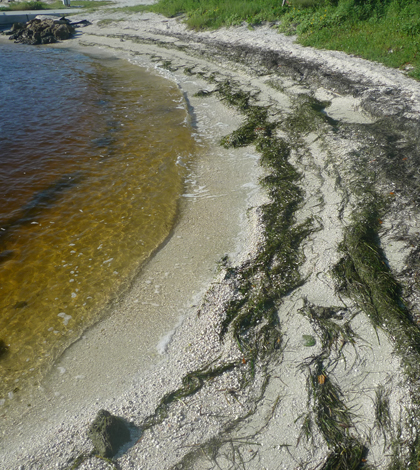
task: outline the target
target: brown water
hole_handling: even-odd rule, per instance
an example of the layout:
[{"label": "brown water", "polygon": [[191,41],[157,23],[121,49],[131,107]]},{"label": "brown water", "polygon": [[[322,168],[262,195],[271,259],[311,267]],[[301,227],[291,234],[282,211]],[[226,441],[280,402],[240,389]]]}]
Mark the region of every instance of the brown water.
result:
[{"label": "brown water", "polygon": [[[176,219],[178,198],[183,188],[183,166],[179,162],[187,163],[195,151],[183,99],[176,85],[128,63],[110,59],[99,62],[79,54],[66,51],[2,46],[0,51],[0,253],[0,399],[3,404],[30,385],[36,385],[58,355],[86,329],[100,318],[106,304],[126,286],[138,270],[140,265],[167,236]],[[8,75],[7,60],[12,64],[14,75]]]}]

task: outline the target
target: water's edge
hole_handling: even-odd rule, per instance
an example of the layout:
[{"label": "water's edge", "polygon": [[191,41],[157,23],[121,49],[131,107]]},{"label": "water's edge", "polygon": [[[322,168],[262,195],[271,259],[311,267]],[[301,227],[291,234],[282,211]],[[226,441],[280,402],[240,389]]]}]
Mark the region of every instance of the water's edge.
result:
[{"label": "water's edge", "polygon": [[[399,260],[413,250],[396,238],[399,225],[406,227],[414,244],[418,212],[400,196],[377,169],[376,138],[372,138],[377,117],[390,112],[403,127],[392,131],[405,133],[410,124],[417,129],[416,115],[407,116],[397,105],[402,92],[386,73],[372,77],[365,75],[361,86],[359,71],[354,76],[345,68],[331,73],[337,62],[324,62],[325,69],[317,65],[319,51],[306,60],[260,49],[253,45],[243,46],[247,39],[265,41],[270,32],[263,28],[263,37],[242,30],[242,44],[236,48],[222,35],[219,42],[200,35],[192,45],[194,33],[179,34],[179,27],[174,24],[173,47],[168,49],[168,34],[145,33],[143,38],[129,36],[122,28],[115,31],[116,39],[102,36],[97,30],[84,41],[144,55],[170,67],[184,86],[193,83],[207,91],[207,98],[195,101],[195,106],[223,114],[211,92],[219,86],[225,101],[245,109],[259,122],[238,120],[236,130],[224,143],[257,141],[258,148],[264,152],[264,137],[277,139],[276,157],[291,178],[297,178],[290,164],[302,171],[300,185],[281,186],[280,204],[299,201],[299,190],[307,196],[301,205],[295,203],[287,229],[305,243],[294,248],[299,255],[291,264],[294,275],[297,261],[304,282],[295,284],[287,294],[273,302],[271,284],[265,284],[265,267],[254,263],[257,253],[246,244],[243,258],[223,259],[219,276],[197,311],[194,301],[182,326],[175,334],[169,347],[170,354],[160,366],[121,387],[115,383],[107,400],[101,399],[77,419],[66,416],[67,436],[87,426],[77,421],[85,416],[93,416],[98,407],[105,407],[140,426],[152,423],[140,441],[136,441],[117,458],[120,468],[224,468],[247,456],[248,469],[284,466],[333,464],[338,455],[388,468],[383,449],[398,430],[394,458],[398,458],[408,469],[410,457],[402,444],[410,442],[410,452],[415,452],[417,423],[416,388],[405,381],[406,370],[395,353],[396,342],[385,330],[378,332],[369,320],[370,306],[337,291],[330,271],[353,263],[366,270],[352,241],[352,233],[365,236],[359,221],[369,220],[372,237],[365,237],[364,246],[377,255],[385,278],[390,279],[373,239],[379,232],[386,246],[388,262],[401,281],[407,283]],[[32,457],[22,450],[29,462],[64,462],[51,444],[45,457],[38,449]],[[375,213],[379,199],[376,191],[389,194],[392,211],[380,220]],[[387,408],[391,432],[375,422],[375,410]],[[59,448],[71,461],[77,457],[68,438],[60,438]],[[276,110],[270,122],[254,106],[265,108],[271,104]],[[78,439],[78,452],[90,452],[90,444],[84,435]],[[420,96],[418,86],[406,83],[413,95],[412,112]],[[249,222],[261,223],[261,211],[249,210]],[[275,311],[280,323],[266,327],[267,315]],[[95,468],[99,461],[88,457],[82,468]],[[219,332],[231,321],[232,327],[221,342]],[[275,269],[289,257],[271,258]],[[248,60],[251,71],[259,69],[260,75],[242,72]],[[382,79],[394,84],[392,93],[382,85]],[[221,64],[226,54],[232,61],[225,70]],[[384,183],[374,188],[373,172]],[[251,341],[263,332],[264,345]],[[415,414],[401,418],[401,410],[411,410]],[[268,135],[273,123],[278,123],[275,135]],[[238,335],[238,326],[246,328],[246,335]],[[380,125],[385,134],[393,127]],[[369,217],[357,209],[367,208]],[[189,43],[186,55],[183,40]],[[228,134],[228,126],[219,135]],[[190,53],[195,46],[198,56]],[[347,411],[356,410],[356,417]],[[85,353],[93,351],[86,345]]]}]

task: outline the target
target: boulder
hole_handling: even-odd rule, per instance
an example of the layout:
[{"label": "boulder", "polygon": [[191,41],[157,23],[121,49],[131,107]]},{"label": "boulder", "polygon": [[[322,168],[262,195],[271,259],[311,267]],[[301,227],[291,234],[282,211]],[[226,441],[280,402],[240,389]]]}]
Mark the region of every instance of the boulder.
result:
[{"label": "boulder", "polygon": [[122,418],[112,415],[107,410],[100,410],[94,420],[89,429],[88,434],[93,444],[96,453],[101,457],[112,458],[117,453],[121,446],[130,441],[130,432],[125,422]]},{"label": "boulder", "polygon": [[67,24],[59,24],[54,26],[53,33],[55,38],[59,40],[65,40],[69,38],[72,34],[74,32],[74,28]]},{"label": "boulder", "polygon": [[70,38],[75,32],[75,28],[66,19],[55,20],[51,18],[36,18],[25,24],[17,23],[13,25],[9,39],[13,40],[17,43],[29,44],[30,45],[55,43],[59,40],[65,40]]}]

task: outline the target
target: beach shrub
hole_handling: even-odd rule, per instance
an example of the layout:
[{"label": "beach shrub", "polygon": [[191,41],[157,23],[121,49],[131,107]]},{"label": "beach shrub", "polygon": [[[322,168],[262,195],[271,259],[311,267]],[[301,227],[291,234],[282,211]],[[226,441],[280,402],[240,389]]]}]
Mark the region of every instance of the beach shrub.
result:
[{"label": "beach shrub", "polygon": [[186,21],[189,26],[194,29],[214,29],[223,26],[231,26],[238,25],[245,21],[249,24],[259,24],[266,21],[270,22],[277,21],[287,9],[287,5],[283,6],[282,1],[268,0],[208,0],[204,2],[197,0],[160,0],[159,2],[148,7],[150,10],[172,17],[182,14],[186,14]]},{"label": "beach shrub", "polygon": [[45,3],[41,1],[27,1],[29,2],[24,2],[14,3],[10,4],[9,8],[7,9],[14,11],[35,10],[43,10],[48,9],[48,5]]},{"label": "beach shrub", "polygon": [[[21,2],[14,2],[10,3],[6,6],[0,7],[0,11],[13,11],[36,10],[42,10],[63,9],[68,8],[59,0],[53,3],[46,3],[42,1],[32,0],[33,1]],[[112,3],[111,1],[105,0],[80,0],[78,1],[74,0],[71,6],[73,7],[77,7],[93,9]]]},{"label": "beach shrub", "polygon": [[302,45],[334,50],[339,50],[354,54],[370,60],[378,61],[388,66],[404,69],[409,75],[420,80],[420,3],[407,0],[339,0],[337,4],[330,2],[318,7],[308,8],[290,7],[282,17],[279,30],[287,34],[297,34],[298,40]]}]

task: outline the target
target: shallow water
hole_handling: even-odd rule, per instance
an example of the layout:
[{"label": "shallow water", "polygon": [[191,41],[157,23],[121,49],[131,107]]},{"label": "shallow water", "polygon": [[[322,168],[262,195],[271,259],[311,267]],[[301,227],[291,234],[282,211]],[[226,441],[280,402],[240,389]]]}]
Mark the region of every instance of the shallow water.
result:
[{"label": "shallow water", "polygon": [[0,371],[0,399],[4,402],[23,390],[29,384],[37,384],[54,359],[90,325],[99,319],[107,303],[127,286],[141,264],[168,234],[176,219],[177,201],[183,186],[183,163],[187,163],[195,151],[183,98],[176,85],[133,65],[113,59],[99,61],[71,51],[12,45],[0,47]]}]

